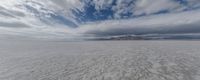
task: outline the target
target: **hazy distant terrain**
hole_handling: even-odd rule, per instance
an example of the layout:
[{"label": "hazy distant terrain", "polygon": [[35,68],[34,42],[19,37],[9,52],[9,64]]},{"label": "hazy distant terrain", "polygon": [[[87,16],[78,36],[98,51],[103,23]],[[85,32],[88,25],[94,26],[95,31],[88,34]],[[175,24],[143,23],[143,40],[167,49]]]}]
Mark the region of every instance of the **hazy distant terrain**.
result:
[{"label": "hazy distant terrain", "polygon": [[83,41],[77,42],[41,41],[18,41],[0,40],[0,80],[199,80],[200,78],[200,42],[198,41]]}]

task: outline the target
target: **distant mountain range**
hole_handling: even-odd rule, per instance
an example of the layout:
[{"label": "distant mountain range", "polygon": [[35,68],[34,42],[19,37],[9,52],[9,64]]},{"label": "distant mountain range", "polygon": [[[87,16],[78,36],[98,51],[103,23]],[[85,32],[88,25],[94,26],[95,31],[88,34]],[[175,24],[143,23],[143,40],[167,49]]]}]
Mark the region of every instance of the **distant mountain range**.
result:
[{"label": "distant mountain range", "polygon": [[104,37],[100,37],[92,39],[89,40],[184,40],[191,39],[189,40],[194,39],[196,40],[197,38],[199,41],[200,37],[199,35],[194,36],[196,35],[121,35],[123,36],[118,36]]}]

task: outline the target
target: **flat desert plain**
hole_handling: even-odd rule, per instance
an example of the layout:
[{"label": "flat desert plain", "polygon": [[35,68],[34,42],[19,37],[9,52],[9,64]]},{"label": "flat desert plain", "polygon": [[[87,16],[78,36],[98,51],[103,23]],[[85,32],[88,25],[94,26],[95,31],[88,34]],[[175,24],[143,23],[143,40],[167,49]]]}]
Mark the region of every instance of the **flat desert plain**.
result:
[{"label": "flat desert plain", "polygon": [[165,41],[78,41],[74,42],[60,41],[40,41],[6,40],[0,40],[0,80],[200,80],[200,41],[177,41],[173,40]]}]

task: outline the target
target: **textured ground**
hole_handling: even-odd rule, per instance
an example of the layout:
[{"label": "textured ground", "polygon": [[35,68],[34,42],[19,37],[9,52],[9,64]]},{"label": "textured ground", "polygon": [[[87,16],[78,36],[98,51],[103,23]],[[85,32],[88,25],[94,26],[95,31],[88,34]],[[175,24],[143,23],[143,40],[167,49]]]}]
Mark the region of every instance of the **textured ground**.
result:
[{"label": "textured ground", "polygon": [[200,80],[200,41],[96,41],[74,42],[56,42],[34,41],[12,41],[0,40],[0,80]]}]

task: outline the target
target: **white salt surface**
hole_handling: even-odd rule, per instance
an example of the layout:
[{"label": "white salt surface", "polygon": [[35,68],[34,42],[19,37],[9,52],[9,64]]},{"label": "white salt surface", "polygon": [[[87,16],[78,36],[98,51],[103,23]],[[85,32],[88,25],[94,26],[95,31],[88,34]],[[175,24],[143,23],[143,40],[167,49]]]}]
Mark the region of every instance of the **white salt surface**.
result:
[{"label": "white salt surface", "polygon": [[200,80],[200,41],[89,41],[75,42],[37,41],[18,41],[0,40],[0,80]]}]

